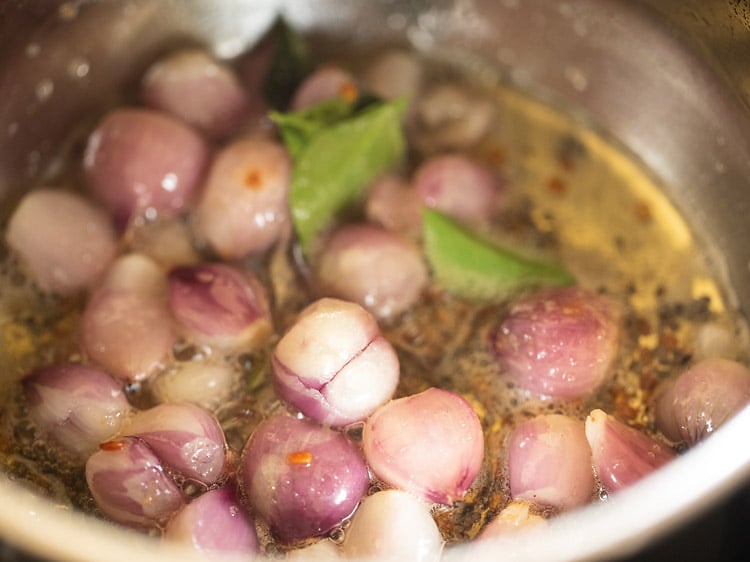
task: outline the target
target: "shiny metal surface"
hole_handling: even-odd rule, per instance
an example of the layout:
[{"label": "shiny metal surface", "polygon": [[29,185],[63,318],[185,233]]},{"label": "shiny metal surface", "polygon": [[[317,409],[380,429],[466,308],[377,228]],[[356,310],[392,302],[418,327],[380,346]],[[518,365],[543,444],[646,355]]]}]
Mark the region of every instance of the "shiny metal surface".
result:
[{"label": "shiny metal surface", "polygon": [[[131,87],[146,65],[166,46],[182,42],[208,43],[219,56],[233,57],[257,40],[279,11],[307,34],[324,34],[340,42],[407,43],[418,49],[463,57],[481,68],[492,67],[506,79],[534,91],[580,115],[624,144],[668,185],[668,194],[717,249],[716,268],[726,270],[742,309],[750,310],[750,186],[750,8],[746,1],[654,0],[317,0],[133,0],[113,1],[7,0],[0,4],[0,197],[12,201],[14,194],[37,182],[54,157],[71,126],[81,126]],[[750,476],[750,449],[734,446],[750,429],[749,411],[715,440],[668,467],[656,482],[640,486],[616,505],[593,508],[575,518],[565,518],[544,546],[533,540],[506,546],[521,559],[580,559],[622,553],[640,546],[731,492]],[[38,552],[63,559],[90,558],[69,544],[51,544],[42,527],[69,534],[94,524],[97,536],[89,548],[98,560],[111,543],[124,540],[119,532],[64,514],[64,521],[0,477],[0,492],[15,500],[0,505],[0,536]],[[493,559],[500,545],[492,545],[468,559]],[[658,507],[646,501],[648,495],[663,501]],[[145,558],[149,558],[149,546],[139,544]],[[585,534],[599,537],[585,543]],[[648,508],[648,517],[636,512]]]}]

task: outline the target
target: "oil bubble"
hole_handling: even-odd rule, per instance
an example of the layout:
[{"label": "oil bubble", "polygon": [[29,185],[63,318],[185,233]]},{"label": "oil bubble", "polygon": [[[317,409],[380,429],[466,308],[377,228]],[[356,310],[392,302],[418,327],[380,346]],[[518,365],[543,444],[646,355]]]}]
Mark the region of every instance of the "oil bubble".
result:
[{"label": "oil bubble", "polygon": [[35,94],[38,101],[43,102],[47,101],[51,97],[54,92],[54,84],[50,79],[46,79],[41,81],[36,85],[35,90]]},{"label": "oil bubble", "polygon": [[78,79],[86,77],[89,73],[90,69],[90,65],[87,59],[80,57],[76,57],[71,59],[69,63],[67,68],[68,74],[71,78]]}]

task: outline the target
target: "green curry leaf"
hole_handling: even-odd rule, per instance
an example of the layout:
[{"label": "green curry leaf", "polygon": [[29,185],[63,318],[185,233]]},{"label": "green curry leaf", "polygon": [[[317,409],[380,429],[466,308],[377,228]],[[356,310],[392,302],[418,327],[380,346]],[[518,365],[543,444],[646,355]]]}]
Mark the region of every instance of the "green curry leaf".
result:
[{"label": "green curry leaf", "polygon": [[[398,163],[405,154],[406,144],[401,125],[405,103],[400,101],[385,103],[373,103],[349,117],[329,119],[331,112],[324,118],[316,118],[293,116],[275,117],[295,161],[290,197],[290,203],[293,221],[303,252],[308,255],[319,233],[329,225],[338,213],[357,200],[375,177]],[[341,106],[329,106],[328,111],[334,107],[333,114],[341,110]]]},{"label": "green curry leaf", "polygon": [[423,232],[426,255],[437,283],[444,288],[466,298],[480,300],[496,300],[505,297],[512,291],[531,286],[548,285],[569,285],[575,283],[575,278],[560,265],[532,260],[492,244],[478,237],[456,221],[436,211],[425,209],[423,213]]}]

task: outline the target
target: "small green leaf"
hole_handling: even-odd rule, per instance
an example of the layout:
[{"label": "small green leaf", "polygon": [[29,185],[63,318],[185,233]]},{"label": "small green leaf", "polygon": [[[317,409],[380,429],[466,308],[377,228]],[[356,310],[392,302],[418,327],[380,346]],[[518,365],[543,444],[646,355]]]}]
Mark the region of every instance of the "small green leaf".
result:
[{"label": "small green leaf", "polygon": [[296,112],[284,113],[273,111],[269,114],[272,120],[279,128],[281,135],[287,148],[295,161],[299,158],[301,152],[315,134],[322,129],[330,126],[352,115],[355,109],[355,103],[341,98],[336,98]]},{"label": "small green leaf", "polygon": [[291,28],[283,19],[279,18],[270,33],[270,38],[275,44],[274,55],[263,85],[263,92],[266,99],[274,109],[283,109],[287,107],[295,91],[299,85],[314,69],[314,62],[304,39]]},{"label": "small green leaf", "polygon": [[306,143],[299,141],[308,134],[308,130],[295,136],[295,163],[290,196],[290,203],[294,225],[304,254],[308,254],[319,233],[329,225],[337,214],[360,197],[372,180],[384,171],[395,166],[404,156],[406,145],[401,124],[405,103],[401,101],[370,105],[355,115],[312,133],[307,137]]},{"label": "small green leaf", "polygon": [[483,240],[452,219],[434,210],[424,209],[423,214],[423,228],[425,251],[436,281],[444,288],[466,298],[480,300],[497,300],[506,297],[510,292],[530,286],[575,284],[575,278],[560,265],[531,260]]}]

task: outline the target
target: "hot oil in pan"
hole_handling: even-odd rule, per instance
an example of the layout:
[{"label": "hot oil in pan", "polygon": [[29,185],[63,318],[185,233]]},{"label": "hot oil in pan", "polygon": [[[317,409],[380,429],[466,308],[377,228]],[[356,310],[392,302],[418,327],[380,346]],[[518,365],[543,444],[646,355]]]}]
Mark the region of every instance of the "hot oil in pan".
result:
[{"label": "hot oil in pan", "polygon": [[[606,293],[622,305],[624,311],[621,350],[610,381],[593,396],[573,401],[539,400],[516,389],[503,376],[487,348],[487,333],[502,316],[507,304],[475,305],[436,291],[384,331],[399,352],[402,376],[397,395],[412,394],[434,385],[460,392],[475,407],[483,425],[487,445],[483,472],[465,499],[452,508],[436,507],[434,514],[447,541],[469,540],[509,501],[504,443],[515,422],[543,413],[565,413],[582,419],[596,406],[649,433],[654,427],[648,400],[659,381],[695,358],[718,353],[725,357],[746,360],[740,353],[747,341],[745,324],[734,308],[729,287],[717,273],[719,261],[678,213],[648,171],[618,145],[574,118],[511,88],[467,82],[467,90],[493,102],[494,120],[489,134],[471,150],[475,157],[498,170],[505,179],[508,203],[487,234],[501,241],[523,246],[529,253],[556,256],[575,274],[581,284]],[[0,272],[0,362],[3,366],[2,411],[0,418],[0,466],[10,477],[52,497],[59,504],[89,511],[94,507],[80,468],[66,461],[38,435],[27,418],[18,382],[29,369],[49,362],[80,359],[75,342],[82,300],[67,300],[41,295],[25,280],[11,257],[5,257]],[[231,446],[238,448],[265,413],[276,407],[266,372],[252,373],[261,382],[249,392],[244,384],[235,403],[223,407],[221,415]],[[434,66],[428,74],[434,83],[456,84],[454,70]],[[260,274],[272,286],[281,282],[273,269]],[[80,155],[73,158],[64,177],[75,178]],[[131,397],[140,404],[148,401],[136,388]],[[276,310],[276,317],[291,316],[294,310]],[[413,165],[425,155],[413,151]]]}]

